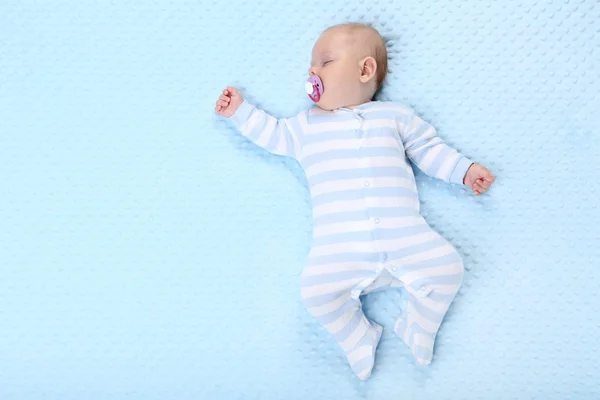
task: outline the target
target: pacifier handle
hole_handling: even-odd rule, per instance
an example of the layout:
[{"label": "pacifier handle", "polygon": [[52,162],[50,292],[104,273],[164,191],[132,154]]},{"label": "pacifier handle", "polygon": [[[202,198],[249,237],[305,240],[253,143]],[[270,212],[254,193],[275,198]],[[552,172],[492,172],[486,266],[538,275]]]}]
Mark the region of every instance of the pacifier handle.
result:
[{"label": "pacifier handle", "polygon": [[321,79],[316,75],[311,75],[307,80],[305,84],[305,89],[310,99],[314,101],[314,102],[318,102],[323,92],[323,85]]},{"label": "pacifier handle", "polygon": [[307,94],[312,94],[314,92],[315,88],[313,83],[307,81],[305,84],[305,90]]}]

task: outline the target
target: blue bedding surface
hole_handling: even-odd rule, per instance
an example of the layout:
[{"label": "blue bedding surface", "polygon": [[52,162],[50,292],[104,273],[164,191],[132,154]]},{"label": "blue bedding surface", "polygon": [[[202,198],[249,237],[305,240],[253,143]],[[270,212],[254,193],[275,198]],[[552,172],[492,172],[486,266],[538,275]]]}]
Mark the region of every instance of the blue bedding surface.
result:
[{"label": "blue bedding surface", "polygon": [[[600,229],[600,3],[596,1],[513,1],[493,2],[439,1],[274,1],[35,2],[3,0],[0,11],[0,400],[184,399],[600,399],[599,341]],[[226,85],[236,86],[247,99],[277,117],[291,116],[311,103],[303,91],[312,45],[325,26],[348,21],[372,22],[389,42],[390,73],[380,99],[405,102],[438,129],[438,135],[469,158],[488,167],[498,178],[491,191],[480,197],[416,172],[422,212],[430,225],[454,245],[465,261],[465,281],[438,335],[433,363],[425,368],[415,364],[409,350],[392,332],[403,298],[399,290],[366,295],[364,312],[385,328],[371,379],[363,383],[354,376],[337,344],[301,306],[299,277],[312,240],[311,204],[303,172],[294,161],[269,154],[244,139],[213,112],[215,99]]]}]

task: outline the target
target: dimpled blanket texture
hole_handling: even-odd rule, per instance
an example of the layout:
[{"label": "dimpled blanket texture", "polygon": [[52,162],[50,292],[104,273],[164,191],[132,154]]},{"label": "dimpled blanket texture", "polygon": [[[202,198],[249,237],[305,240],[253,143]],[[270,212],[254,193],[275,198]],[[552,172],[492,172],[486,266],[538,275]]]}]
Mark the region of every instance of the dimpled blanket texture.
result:
[{"label": "dimpled blanket texture", "polygon": [[[100,399],[600,399],[600,294],[600,164],[600,1],[572,1],[265,1],[41,2],[4,0],[0,4],[0,324],[0,400]],[[339,346],[302,306],[299,277],[312,242],[311,203],[304,173],[295,161],[267,153],[239,135],[229,122],[213,114],[215,101],[226,85],[236,86],[247,99],[280,119],[312,105],[303,90],[314,42],[325,26],[350,21],[371,22],[389,42],[389,76],[379,99],[403,102],[436,128],[440,137],[467,157],[488,167],[498,178],[491,190],[481,197],[416,171],[423,218],[456,248],[465,263],[465,280],[438,333],[432,365],[419,367],[405,344],[392,331],[404,299],[402,289],[375,293],[362,297],[366,315],[385,327],[371,378],[362,383],[352,372]]]}]

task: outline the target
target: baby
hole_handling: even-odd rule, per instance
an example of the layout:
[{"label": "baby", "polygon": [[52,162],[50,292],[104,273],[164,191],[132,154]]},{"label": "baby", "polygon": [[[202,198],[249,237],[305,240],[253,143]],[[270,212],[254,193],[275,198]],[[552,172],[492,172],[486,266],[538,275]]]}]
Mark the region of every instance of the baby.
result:
[{"label": "baby", "polygon": [[304,169],[309,183],[313,209],[313,242],[301,280],[301,296],[308,312],[316,318],[341,346],[354,373],[363,380],[370,376],[382,330],[380,325],[366,318],[361,307],[360,296],[378,290],[403,287],[409,301],[394,324],[395,334],[404,341],[419,364],[426,365],[432,361],[435,338],[442,321],[462,282],[464,263],[454,247],[431,228],[420,214],[420,206],[414,175],[408,159],[429,176],[471,188],[476,196],[486,192],[495,179],[488,169],[473,162],[445,144],[436,134],[435,129],[416,115],[412,109],[400,103],[373,101],[373,97],[384,81],[387,71],[387,54],[385,42],[375,29],[367,25],[352,23],[333,26],[325,30],[314,45],[306,90],[317,105],[291,118],[276,119],[245,101],[235,88],[228,87],[216,102],[216,113],[231,120],[240,133],[272,153],[295,158]]}]

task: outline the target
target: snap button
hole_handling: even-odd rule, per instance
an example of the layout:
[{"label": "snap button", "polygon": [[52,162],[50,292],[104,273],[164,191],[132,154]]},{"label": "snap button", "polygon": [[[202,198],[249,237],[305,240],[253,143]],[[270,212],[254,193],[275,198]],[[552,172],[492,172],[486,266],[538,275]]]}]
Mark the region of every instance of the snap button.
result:
[{"label": "snap button", "polygon": [[425,286],[423,286],[419,289],[418,294],[422,297],[424,297],[430,294],[430,293],[434,290],[430,288]]}]

